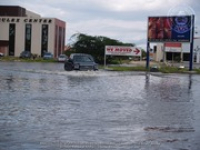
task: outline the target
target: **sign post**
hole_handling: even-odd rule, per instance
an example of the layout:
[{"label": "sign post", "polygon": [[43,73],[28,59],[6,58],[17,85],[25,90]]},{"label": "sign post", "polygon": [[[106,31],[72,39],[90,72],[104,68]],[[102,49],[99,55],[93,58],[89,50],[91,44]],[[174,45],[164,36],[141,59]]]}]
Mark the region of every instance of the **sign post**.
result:
[{"label": "sign post", "polygon": [[190,58],[189,71],[192,71],[193,69],[193,52],[194,38],[194,23],[195,21],[194,20],[195,18],[193,14],[191,17],[191,31],[192,29],[191,34],[190,48]]},{"label": "sign post", "polygon": [[107,45],[109,46],[105,46],[104,62],[104,69],[106,65],[106,57],[107,55],[114,56],[140,56],[141,58],[141,50],[139,48],[127,46],[113,46],[109,45],[111,46]]}]

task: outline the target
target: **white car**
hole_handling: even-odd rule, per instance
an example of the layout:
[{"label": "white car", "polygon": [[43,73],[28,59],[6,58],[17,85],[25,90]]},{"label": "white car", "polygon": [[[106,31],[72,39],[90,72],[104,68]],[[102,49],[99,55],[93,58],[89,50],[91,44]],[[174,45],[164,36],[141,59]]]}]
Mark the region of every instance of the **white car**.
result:
[{"label": "white car", "polygon": [[53,59],[53,54],[49,52],[45,52],[43,56],[43,59]]},{"label": "white car", "polygon": [[4,55],[4,54],[0,52],[0,57],[3,57]]},{"label": "white car", "polygon": [[58,61],[60,62],[64,62],[69,59],[68,58],[65,54],[60,54],[59,58],[58,56]]}]

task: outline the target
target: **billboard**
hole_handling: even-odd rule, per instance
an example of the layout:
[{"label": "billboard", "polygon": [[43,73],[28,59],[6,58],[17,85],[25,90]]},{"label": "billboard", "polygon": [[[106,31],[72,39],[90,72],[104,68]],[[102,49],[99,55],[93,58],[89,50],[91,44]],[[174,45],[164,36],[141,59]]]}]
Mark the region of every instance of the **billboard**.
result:
[{"label": "billboard", "polygon": [[105,55],[121,56],[141,56],[141,50],[135,47],[125,46],[106,46],[105,49]]},{"label": "billboard", "polygon": [[169,17],[149,17],[148,20],[148,41],[151,42],[190,42],[191,28],[192,26],[191,21],[192,17],[190,16],[171,16]]}]

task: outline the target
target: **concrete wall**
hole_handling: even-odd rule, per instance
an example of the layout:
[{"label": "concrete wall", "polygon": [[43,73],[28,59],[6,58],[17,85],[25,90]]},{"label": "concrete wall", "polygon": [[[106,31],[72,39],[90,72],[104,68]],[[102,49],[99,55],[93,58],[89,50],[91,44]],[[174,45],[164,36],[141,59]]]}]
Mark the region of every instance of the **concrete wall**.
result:
[{"label": "concrete wall", "polygon": [[164,47],[163,44],[158,44],[157,47],[156,55],[156,59],[154,60],[159,61],[160,61],[166,58],[163,58],[163,51]]},{"label": "concrete wall", "polygon": [[21,52],[25,50],[24,44],[25,42],[25,28],[24,24],[16,24],[15,40],[15,56],[19,56]]},{"label": "concrete wall", "polygon": [[4,40],[8,41],[9,39],[9,24],[1,23],[0,21],[0,40]]}]

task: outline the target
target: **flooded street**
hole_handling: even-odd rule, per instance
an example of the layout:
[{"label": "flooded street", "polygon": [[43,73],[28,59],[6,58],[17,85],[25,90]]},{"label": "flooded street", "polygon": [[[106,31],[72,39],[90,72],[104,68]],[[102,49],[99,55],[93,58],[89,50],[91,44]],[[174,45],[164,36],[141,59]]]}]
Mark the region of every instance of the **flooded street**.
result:
[{"label": "flooded street", "polygon": [[147,74],[143,72],[119,72],[99,70],[100,71],[76,71],[68,72],[64,71],[62,63],[34,63],[12,62],[0,62],[0,150],[56,150],[60,149],[87,150],[105,149],[110,150],[200,150],[200,92],[200,75],[178,74]]}]

